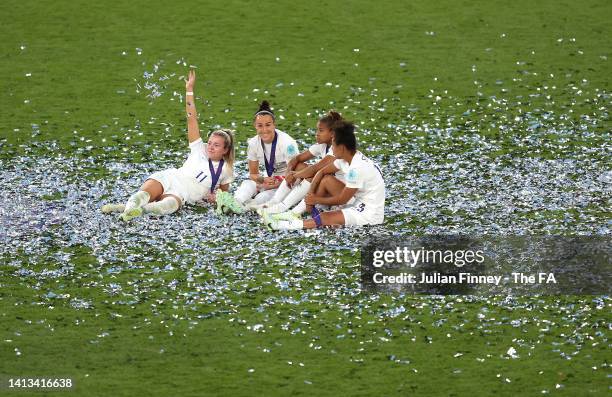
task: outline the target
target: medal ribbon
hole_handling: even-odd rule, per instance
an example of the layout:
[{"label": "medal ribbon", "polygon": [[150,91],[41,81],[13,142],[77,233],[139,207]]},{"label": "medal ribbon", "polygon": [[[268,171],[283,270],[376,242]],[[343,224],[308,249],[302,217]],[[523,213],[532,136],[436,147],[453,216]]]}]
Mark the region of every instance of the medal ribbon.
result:
[{"label": "medal ribbon", "polygon": [[213,193],[221,175],[223,166],[224,164],[224,159],[221,159],[219,163],[218,169],[215,172],[214,167],[212,162],[209,158],[208,163],[209,161],[209,167],[212,180],[211,183],[210,192]]},{"label": "medal ribbon", "polygon": [[278,135],[275,131],[275,136],[273,140],[271,148],[270,160],[268,163],[268,160],[266,156],[265,146],[263,141],[261,141],[261,143],[263,151],[266,170],[268,177],[272,176],[273,172],[274,172],[275,156],[276,147],[278,138]]}]

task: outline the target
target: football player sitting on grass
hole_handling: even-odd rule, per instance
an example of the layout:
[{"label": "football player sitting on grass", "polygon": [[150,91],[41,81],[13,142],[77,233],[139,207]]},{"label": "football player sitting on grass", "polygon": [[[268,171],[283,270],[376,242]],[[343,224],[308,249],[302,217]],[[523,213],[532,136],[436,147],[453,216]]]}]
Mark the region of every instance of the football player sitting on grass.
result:
[{"label": "football player sitting on grass", "polygon": [[[309,229],[317,227],[338,225],[357,226],[381,224],[384,220],[385,188],[383,177],[379,167],[362,153],[357,150],[354,124],[346,121],[338,121],[332,127],[334,134],[332,149],[336,160],[319,171],[312,180],[310,191],[305,198],[307,209],[311,210],[312,218],[304,220],[298,215],[290,211],[278,214],[272,214],[263,213],[264,223],[274,230],[286,230]],[[316,206],[339,206],[339,209],[322,212]],[[336,178],[334,174],[341,170],[346,176],[345,183]]]}]

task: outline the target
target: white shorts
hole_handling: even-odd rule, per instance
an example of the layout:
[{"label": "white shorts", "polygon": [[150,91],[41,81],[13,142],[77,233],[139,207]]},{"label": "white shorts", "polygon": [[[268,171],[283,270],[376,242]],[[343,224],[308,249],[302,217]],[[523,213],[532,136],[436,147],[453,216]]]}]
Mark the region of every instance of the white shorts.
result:
[{"label": "white shorts", "polygon": [[184,175],[175,168],[169,169],[153,173],[146,179],[152,179],[160,182],[163,188],[163,194],[167,195],[168,194],[176,196],[181,199],[183,205],[187,203],[192,204],[198,201],[203,200],[206,195],[206,188],[194,179]]},{"label": "white shorts", "polygon": [[362,207],[358,202],[352,205],[344,206],[341,210],[344,216],[346,226],[356,226],[371,225],[382,224],[384,221],[384,214],[379,211],[372,211]]}]

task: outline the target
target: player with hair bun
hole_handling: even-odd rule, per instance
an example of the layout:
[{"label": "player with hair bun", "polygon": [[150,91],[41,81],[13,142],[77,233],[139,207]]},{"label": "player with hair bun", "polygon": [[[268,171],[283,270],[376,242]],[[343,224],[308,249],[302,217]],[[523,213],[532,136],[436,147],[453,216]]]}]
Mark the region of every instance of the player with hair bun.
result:
[{"label": "player with hair bun", "polygon": [[[327,114],[318,120],[315,138],[316,142],[307,149],[295,157],[290,161],[288,166],[289,172],[271,200],[261,206],[258,211],[263,217],[263,212],[270,214],[280,213],[287,211],[292,207],[298,204],[292,211],[299,214],[303,213],[306,209],[306,205],[303,200],[310,188],[312,177],[320,170],[335,160],[333,150],[331,150],[333,134],[332,127],[335,122],[342,120],[342,116],[337,112],[330,110]],[[317,162],[309,166],[305,162],[314,158],[319,158]],[[335,176],[341,180],[340,173]]]},{"label": "player with hair bun", "polygon": [[204,200],[214,203],[220,191],[227,191],[233,179],[234,147],[234,139],[232,131],[224,129],[214,131],[209,134],[207,144],[203,143],[199,129],[194,99],[195,71],[191,70],[186,85],[186,108],[188,124],[188,136],[189,146],[191,151],[187,159],[180,168],[173,168],[157,172],[148,177],[138,192],[134,193],[128,200],[126,204],[106,204],[101,209],[103,213],[121,212],[120,218],[125,221],[129,221],[145,213],[156,215],[165,215],[173,213],[186,203],[193,203]]},{"label": "player with hair bun", "polygon": [[[354,132],[355,127],[352,123],[345,121],[338,121],[333,125],[334,137],[332,147],[336,160],[318,172],[312,180],[310,192],[306,196],[305,201],[312,214],[312,219],[301,220],[301,217],[289,211],[281,214],[272,215],[264,214],[264,222],[271,228],[277,230],[284,230],[307,229],[324,226],[340,225],[355,226],[381,224],[384,220],[385,186],[381,171],[378,166],[357,149],[357,144]],[[316,205],[335,206],[340,206],[340,210],[333,210],[326,212],[320,212]],[[333,174],[341,170],[346,176],[346,182],[339,181]]]},{"label": "player with hair bun", "polygon": [[[289,163],[298,153],[298,146],[295,140],[285,132],[276,129],[275,116],[268,101],[263,100],[254,116],[254,126],[258,134],[249,139],[247,153],[249,173],[249,179],[243,181],[234,194],[222,193],[217,196],[217,212],[226,214],[233,213],[242,213],[246,210],[255,210],[257,206],[270,200],[283,181],[288,170]],[[265,175],[260,174],[260,165],[264,165]]]}]

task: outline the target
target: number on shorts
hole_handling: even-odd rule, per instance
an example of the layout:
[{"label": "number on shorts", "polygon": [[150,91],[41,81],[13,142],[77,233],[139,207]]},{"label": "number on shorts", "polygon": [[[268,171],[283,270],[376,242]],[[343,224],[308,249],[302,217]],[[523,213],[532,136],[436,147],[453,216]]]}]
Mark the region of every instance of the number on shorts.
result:
[{"label": "number on shorts", "polygon": [[365,209],[365,203],[361,203],[356,207],[356,211],[361,212],[363,212]]}]

